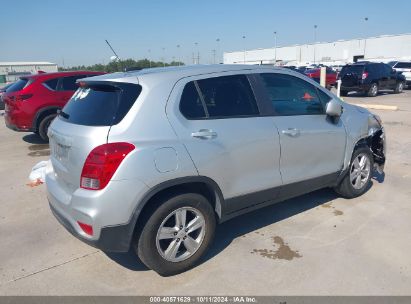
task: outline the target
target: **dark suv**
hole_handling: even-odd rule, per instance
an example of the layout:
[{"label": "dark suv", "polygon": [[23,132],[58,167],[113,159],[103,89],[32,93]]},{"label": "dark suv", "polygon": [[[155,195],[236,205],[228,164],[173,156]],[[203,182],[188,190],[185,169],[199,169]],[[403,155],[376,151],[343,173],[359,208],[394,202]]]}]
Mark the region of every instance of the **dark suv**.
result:
[{"label": "dark suv", "polygon": [[353,64],[350,64],[343,67],[338,77],[342,81],[341,86],[341,90],[340,92],[342,96],[346,96],[349,91],[353,91],[362,92],[366,95],[372,97],[376,96],[380,90],[394,90],[395,93],[401,93],[405,85],[406,78],[402,74],[397,72],[389,65],[382,63],[361,62]]}]

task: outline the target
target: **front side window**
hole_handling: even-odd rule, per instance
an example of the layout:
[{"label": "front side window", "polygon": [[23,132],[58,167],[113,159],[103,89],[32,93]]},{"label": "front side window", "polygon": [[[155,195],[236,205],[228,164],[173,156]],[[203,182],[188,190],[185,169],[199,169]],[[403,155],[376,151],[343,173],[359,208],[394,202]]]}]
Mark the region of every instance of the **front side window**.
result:
[{"label": "front side window", "polygon": [[324,114],[324,110],[320,99],[318,96],[316,87],[301,79],[290,75],[269,73],[260,74],[266,89],[274,111],[275,115],[281,116],[302,115],[313,115]]},{"label": "front side window", "polygon": [[198,119],[207,118],[211,119],[222,118],[247,117],[259,115],[258,107],[249,82],[245,75],[236,75],[232,76],[226,76],[210,78],[191,82],[185,86],[180,103],[180,110],[185,117],[189,119]]}]

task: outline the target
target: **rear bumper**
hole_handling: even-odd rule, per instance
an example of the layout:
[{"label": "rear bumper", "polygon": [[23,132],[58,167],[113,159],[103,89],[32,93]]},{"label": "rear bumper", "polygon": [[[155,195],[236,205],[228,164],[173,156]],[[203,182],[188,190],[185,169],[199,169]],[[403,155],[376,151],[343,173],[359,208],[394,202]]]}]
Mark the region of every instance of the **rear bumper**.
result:
[{"label": "rear bumper", "polygon": [[372,84],[362,84],[351,86],[344,85],[342,82],[341,86],[341,90],[348,91],[368,91],[370,89],[371,85]]},{"label": "rear bumper", "polygon": [[80,240],[91,246],[102,250],[106,252],[127,252],[129,249],[134,227],[130,223],[128,224],[115,226],[102,228],[101,230],[99,239],[95,240],[85,238],[80,235],[76,230],[76,229],[67,218],[56,209],[49,201],[49,205],[52,212],[55,217],[61,225],[65,227],[67,231]]},{"label": "rear bumper", "polygon": [[7,109],[5,109],[4,119],[5,121],[6,126],[10,129],[14,131],[23,132],[33,132],[35,131],[33,127],[31,122],[29,123],[23,124],[19,123],[18,118],[17,120],[17,115],[13,114]]},{"label": "rear bumper", "polygon": [[[131,180],[111,181],[105,189],[97,191],[81,189],[81,188],[72,191],[65,187],[64,182],[58,180],[50,162],[46,172],[46,180],[47,196],[51,211],[59,222],[74,236],[84,242],[92,246],[107,252],[128,252],[132,239],[136,220],[134,215],[142,197],[149,189],[145,184],[137,180]],[[86,234],[81,228],[78,222],[93,226],[93,235]]]}]

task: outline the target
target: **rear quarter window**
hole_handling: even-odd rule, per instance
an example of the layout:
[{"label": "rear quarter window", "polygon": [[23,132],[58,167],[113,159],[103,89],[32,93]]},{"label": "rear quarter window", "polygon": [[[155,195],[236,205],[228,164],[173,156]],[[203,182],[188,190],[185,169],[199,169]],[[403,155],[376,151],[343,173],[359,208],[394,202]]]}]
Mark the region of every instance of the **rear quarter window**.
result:
[{"label": "rear quarter window", "polygon": [[117,124],[124,118],[140,94],[142,89],[140,85],[125,83],[87,83],[78,89],[60,113],[60,117],[64,120],[74,124],[93,126],[109,126]]}]

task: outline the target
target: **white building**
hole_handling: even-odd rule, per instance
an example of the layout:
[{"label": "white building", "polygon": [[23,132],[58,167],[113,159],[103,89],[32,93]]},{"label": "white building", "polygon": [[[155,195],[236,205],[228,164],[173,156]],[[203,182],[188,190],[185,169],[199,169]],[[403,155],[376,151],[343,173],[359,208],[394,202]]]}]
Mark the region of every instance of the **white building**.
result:
[{"label": "white building", "polygon": [[48,62],[0,62],[0,83],[12,82],[16,80],[21,76],[31,74],[36,74],[40,71],[47,72],[57,72],[58,70],[57,64]]},{"label": "white building", "polygon": [[248,50],[229,52],[224,52],[224,64],[273,64],[275,63],[283,65],[305,65],[313,63],[321,63],[330,65],[350,63],[359,60],[365,60],[383,62],[400,59],[405,60],[411,60],[411,34],[402,34],[398,35],[387,35],[375,37],[346,40],[340,40],[333,42],[322,42],[273,48]]}]

